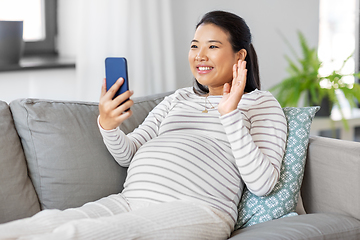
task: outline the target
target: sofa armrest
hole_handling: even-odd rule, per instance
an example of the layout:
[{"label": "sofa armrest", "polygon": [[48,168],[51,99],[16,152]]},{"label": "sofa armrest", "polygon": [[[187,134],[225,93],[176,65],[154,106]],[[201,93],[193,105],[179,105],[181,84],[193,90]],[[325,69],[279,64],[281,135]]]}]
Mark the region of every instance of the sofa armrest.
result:
[{"label": "sofa armrest", "polygon": [[327,212],[338,213],[354,217],[360,220],[360,143],[342,140],[313,136],[310,139],[303,183],[301,191],[304,207],[307,213]]}]

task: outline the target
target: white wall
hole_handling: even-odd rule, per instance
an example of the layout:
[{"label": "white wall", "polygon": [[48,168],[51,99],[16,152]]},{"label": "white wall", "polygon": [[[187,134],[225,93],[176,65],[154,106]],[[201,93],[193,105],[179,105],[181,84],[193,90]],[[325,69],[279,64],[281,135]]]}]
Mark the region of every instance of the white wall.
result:
[{"label": "white wall", "polygon": [[[286,75],[286,62],[283,54],[290,54],[289,49],[280,36],[279,31],[294,45],[295,49],[299,51],[298,41],[296,31],[301,30],[307,38],[310,46],[316,46],[318,42],[318,36],[319,0],[251,0],[183,0],[179,1],[171,1],[174,33],[174,42],[176,58],[176,72],[177,88],[184,87],[192,85],[192,76],[188,66],[187,54],[194,32],[196,24],[205,12],[218,9],[231,11],[243,17],[252,31],[254,45],[259,58],[262,89],[267,89],[282,80]],[[78,93],[79,92],[75,69],[64,69],[62,70],[46,70],[0,73],[0,99],[8,102],[14,99],[23,97],[48,98],[66,100],[82,100]],[[77,13],[78,5],[76,0],[58,0],[59,37],[58,41],[59,51],[62,56],[75,58],[77,49],[80,44],[77,40],[77,31],[83,27],[78,25]],[[99,99],[94,97],[93,102]]]},{"label": "white wall", "polygon": [[79,26],[78,13],[79,8],[77,0],[58,0],[58,40],[57,42],[60,55],[66,57],[76,57],[77,47],[79,43],[77,42],[78,36],[79,29],[83,26]]}]

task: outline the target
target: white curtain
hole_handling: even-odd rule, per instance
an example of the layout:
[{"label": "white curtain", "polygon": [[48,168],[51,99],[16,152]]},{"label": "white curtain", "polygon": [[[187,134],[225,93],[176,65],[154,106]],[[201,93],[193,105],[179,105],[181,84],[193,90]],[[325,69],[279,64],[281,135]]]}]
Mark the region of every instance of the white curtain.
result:
[{"label": "white curtain", "polygon": [[76,62],[77,68],[77,90],[79,99],[87,101],[98,101],[100,94],[100,89],[102,80],[105,76],[104,61],[106,57],[113,56],[119,56],[126,57],[128,61],[129,79],[130,89],[134,90],[134,96],[141,96],[168,91],[175,90],[176,84],[174,48],[171,15],[171,0],[78,0],[78,6],[79,18],[77,27],[78,31],[78,35],[77,58]]}]

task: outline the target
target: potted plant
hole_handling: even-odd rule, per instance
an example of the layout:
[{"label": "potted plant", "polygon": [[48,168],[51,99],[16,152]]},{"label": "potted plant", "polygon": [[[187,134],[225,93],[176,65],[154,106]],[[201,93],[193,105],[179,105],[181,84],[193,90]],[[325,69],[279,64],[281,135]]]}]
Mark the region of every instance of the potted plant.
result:
[{"label": "potted plant", "polygon": [[360,77],[360,73],[350,74],[342,74],[341,71],[351,56],[348,57],[343,63],[340,69],[332,71],[332,73],[326,76],[322,76],[318,73],[323,63],[318,59],[317,49],[309,47],[305,38],[301,32],[298,32],[298,36],[301,44],[302,56],[296,58],[297,62],[294,61],[287,56],[285,57],[289,65],[287,69],[289,76],[277,85],[273,86],[270,90],[278,100],[282,107],[292,106],[299,107],[301,100],[304,104],[304,106],[324,105],[324,103],[328,102],[328,107],[322,106],[323,110],[329,110],[329,116],[332,108],[335,104],[339,109],[340,113],[345,126],[347,129],[347,125],[337,92],[341,90],[352,108],[357,106],[356,101],[360,102],[360,84],[357,83],[349,84],[343,81],[344,76],[351,76]]}]

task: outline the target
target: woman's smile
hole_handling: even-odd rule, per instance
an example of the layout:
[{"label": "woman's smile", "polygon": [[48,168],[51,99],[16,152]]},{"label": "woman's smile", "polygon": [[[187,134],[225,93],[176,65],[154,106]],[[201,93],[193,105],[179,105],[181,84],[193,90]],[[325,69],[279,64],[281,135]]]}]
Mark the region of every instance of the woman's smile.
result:
[{"label": "woman's smile", "polygon": [[213,67],[201,64],[200,64],[196,67],[199,74],[205,74],[209,73],[214,69]]}]

